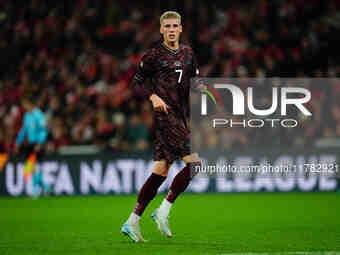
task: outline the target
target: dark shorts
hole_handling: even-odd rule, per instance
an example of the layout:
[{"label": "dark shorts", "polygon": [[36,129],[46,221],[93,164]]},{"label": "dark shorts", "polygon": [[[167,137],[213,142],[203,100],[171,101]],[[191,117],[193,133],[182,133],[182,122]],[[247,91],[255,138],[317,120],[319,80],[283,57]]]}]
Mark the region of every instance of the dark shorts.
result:
[{"label": "dark shorts", "polygon": [[[20,153],[24,158],[28,158],[30,154],[34,152],[34,150],[35,144],[23,144],[20,149]],[[40,150],[37,154],[37,160],[40,161],[44,158],[46,153],[45,150],[45,146],[43,145],[40,146]]]},{"label": "dark shorts", "polygon": [[169,164],[176,160],[184,157],[191,154],[190,145],[190,130],[186,127],[184,123],[184,119],[176,116],[170,113],[167,115],[163,113],[155,113],[155,117],[154,120],[156,125],[154,147],[154,161],[166,160]]}]

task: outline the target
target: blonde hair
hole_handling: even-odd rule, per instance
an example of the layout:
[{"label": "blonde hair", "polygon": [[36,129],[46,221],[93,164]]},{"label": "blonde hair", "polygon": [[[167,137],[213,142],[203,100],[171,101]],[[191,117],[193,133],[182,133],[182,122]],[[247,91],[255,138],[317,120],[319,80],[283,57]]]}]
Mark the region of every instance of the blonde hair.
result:
[{"label": "blonde hair", "polygon": [[164,13],[163,13],[160,18],[160,24],[162,25],[164,19],[178,19],[180,24],[181,22],[181,15],[179,13],[172,11],[168,11]]}]

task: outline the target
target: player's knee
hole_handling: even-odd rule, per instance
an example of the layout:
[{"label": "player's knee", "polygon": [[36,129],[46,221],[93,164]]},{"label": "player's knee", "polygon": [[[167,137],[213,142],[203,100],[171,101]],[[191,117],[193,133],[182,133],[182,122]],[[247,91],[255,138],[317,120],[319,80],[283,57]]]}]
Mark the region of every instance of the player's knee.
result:
[{"label": "player's knee", "polygon": [[200,161],[200,159],[198,153],[195,153],[188,155],[183,158],[184,162],[188,164],[189,163],[201,162]]},{"label": "player's knee", "polygon": [[156,175],[160,175],[166,177],[168,174],[168,170],[164,168],[155,168],[153,171],[153,173],[158,174]]},{"label": "player's knee", "polygon": [[155,164],[153,171],[153,173],[157,174],[158,175],[165,176],[165,178],[168,174],[168,172],[169,168],[167,164]]}]

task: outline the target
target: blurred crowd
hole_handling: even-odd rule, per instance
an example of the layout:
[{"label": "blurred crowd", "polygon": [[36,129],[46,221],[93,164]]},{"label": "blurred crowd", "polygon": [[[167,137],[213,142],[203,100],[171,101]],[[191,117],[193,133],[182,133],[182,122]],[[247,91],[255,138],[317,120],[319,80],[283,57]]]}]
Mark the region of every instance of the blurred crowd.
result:
[{"label": "blurred crowd", "polygon": [[[152,107],[147,100],[132,92],[128,86],[144,51],[160,40],[159,27],[159,16],[169,8],[160,1],[144,3],[137,1],[108,0],[102,1],[78,0],[72,1],[48,1],[44,0],[14,1],[0,0],[0,144],[2,150],[9,150],[21,125],[23,111],[19,100],[26,95],[35,95],[37,105],[46,113],[49,133],[47,148],[50,153],[65,145],[87,145],[94,144],[105,150],[118,151],[146,151],[152,148],[153,132]],[[191,1],[170,1],[172,9],[180,11],[184,31],[181,41],[191,45],[197,55],[201,76],[208,77],[262,78],[271,77],[297,77],[334,78],[340,75],[340,59],[338,47],[340,40],[340,0],[285,0],[227,1]],[[329,83],[322,85],[310,85],[313,92],[312,108],[314,117],[302,125],[297,132],[274,133],[247,131],[231,131],[227,139],[229,146],[257,146],[265,141],[267,145],[310,146],[321,137],[340,136],[340,128],[340,84]],[[217,142],[219,138],[207,135],[201,142],[204,146]],[[281,139],[270,139],[277,136]]]}]

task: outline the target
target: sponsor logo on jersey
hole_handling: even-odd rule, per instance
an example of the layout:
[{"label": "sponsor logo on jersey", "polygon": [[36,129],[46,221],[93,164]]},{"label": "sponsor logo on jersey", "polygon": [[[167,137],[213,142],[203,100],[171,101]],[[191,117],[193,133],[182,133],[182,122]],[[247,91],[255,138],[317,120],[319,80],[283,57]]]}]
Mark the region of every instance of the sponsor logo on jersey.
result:
[{"label": "sponsor logo on jersey", "polygon": [[174,63],[175,67],[180,67],[181,66],[181,62],[179,61],[175,61]]}]

